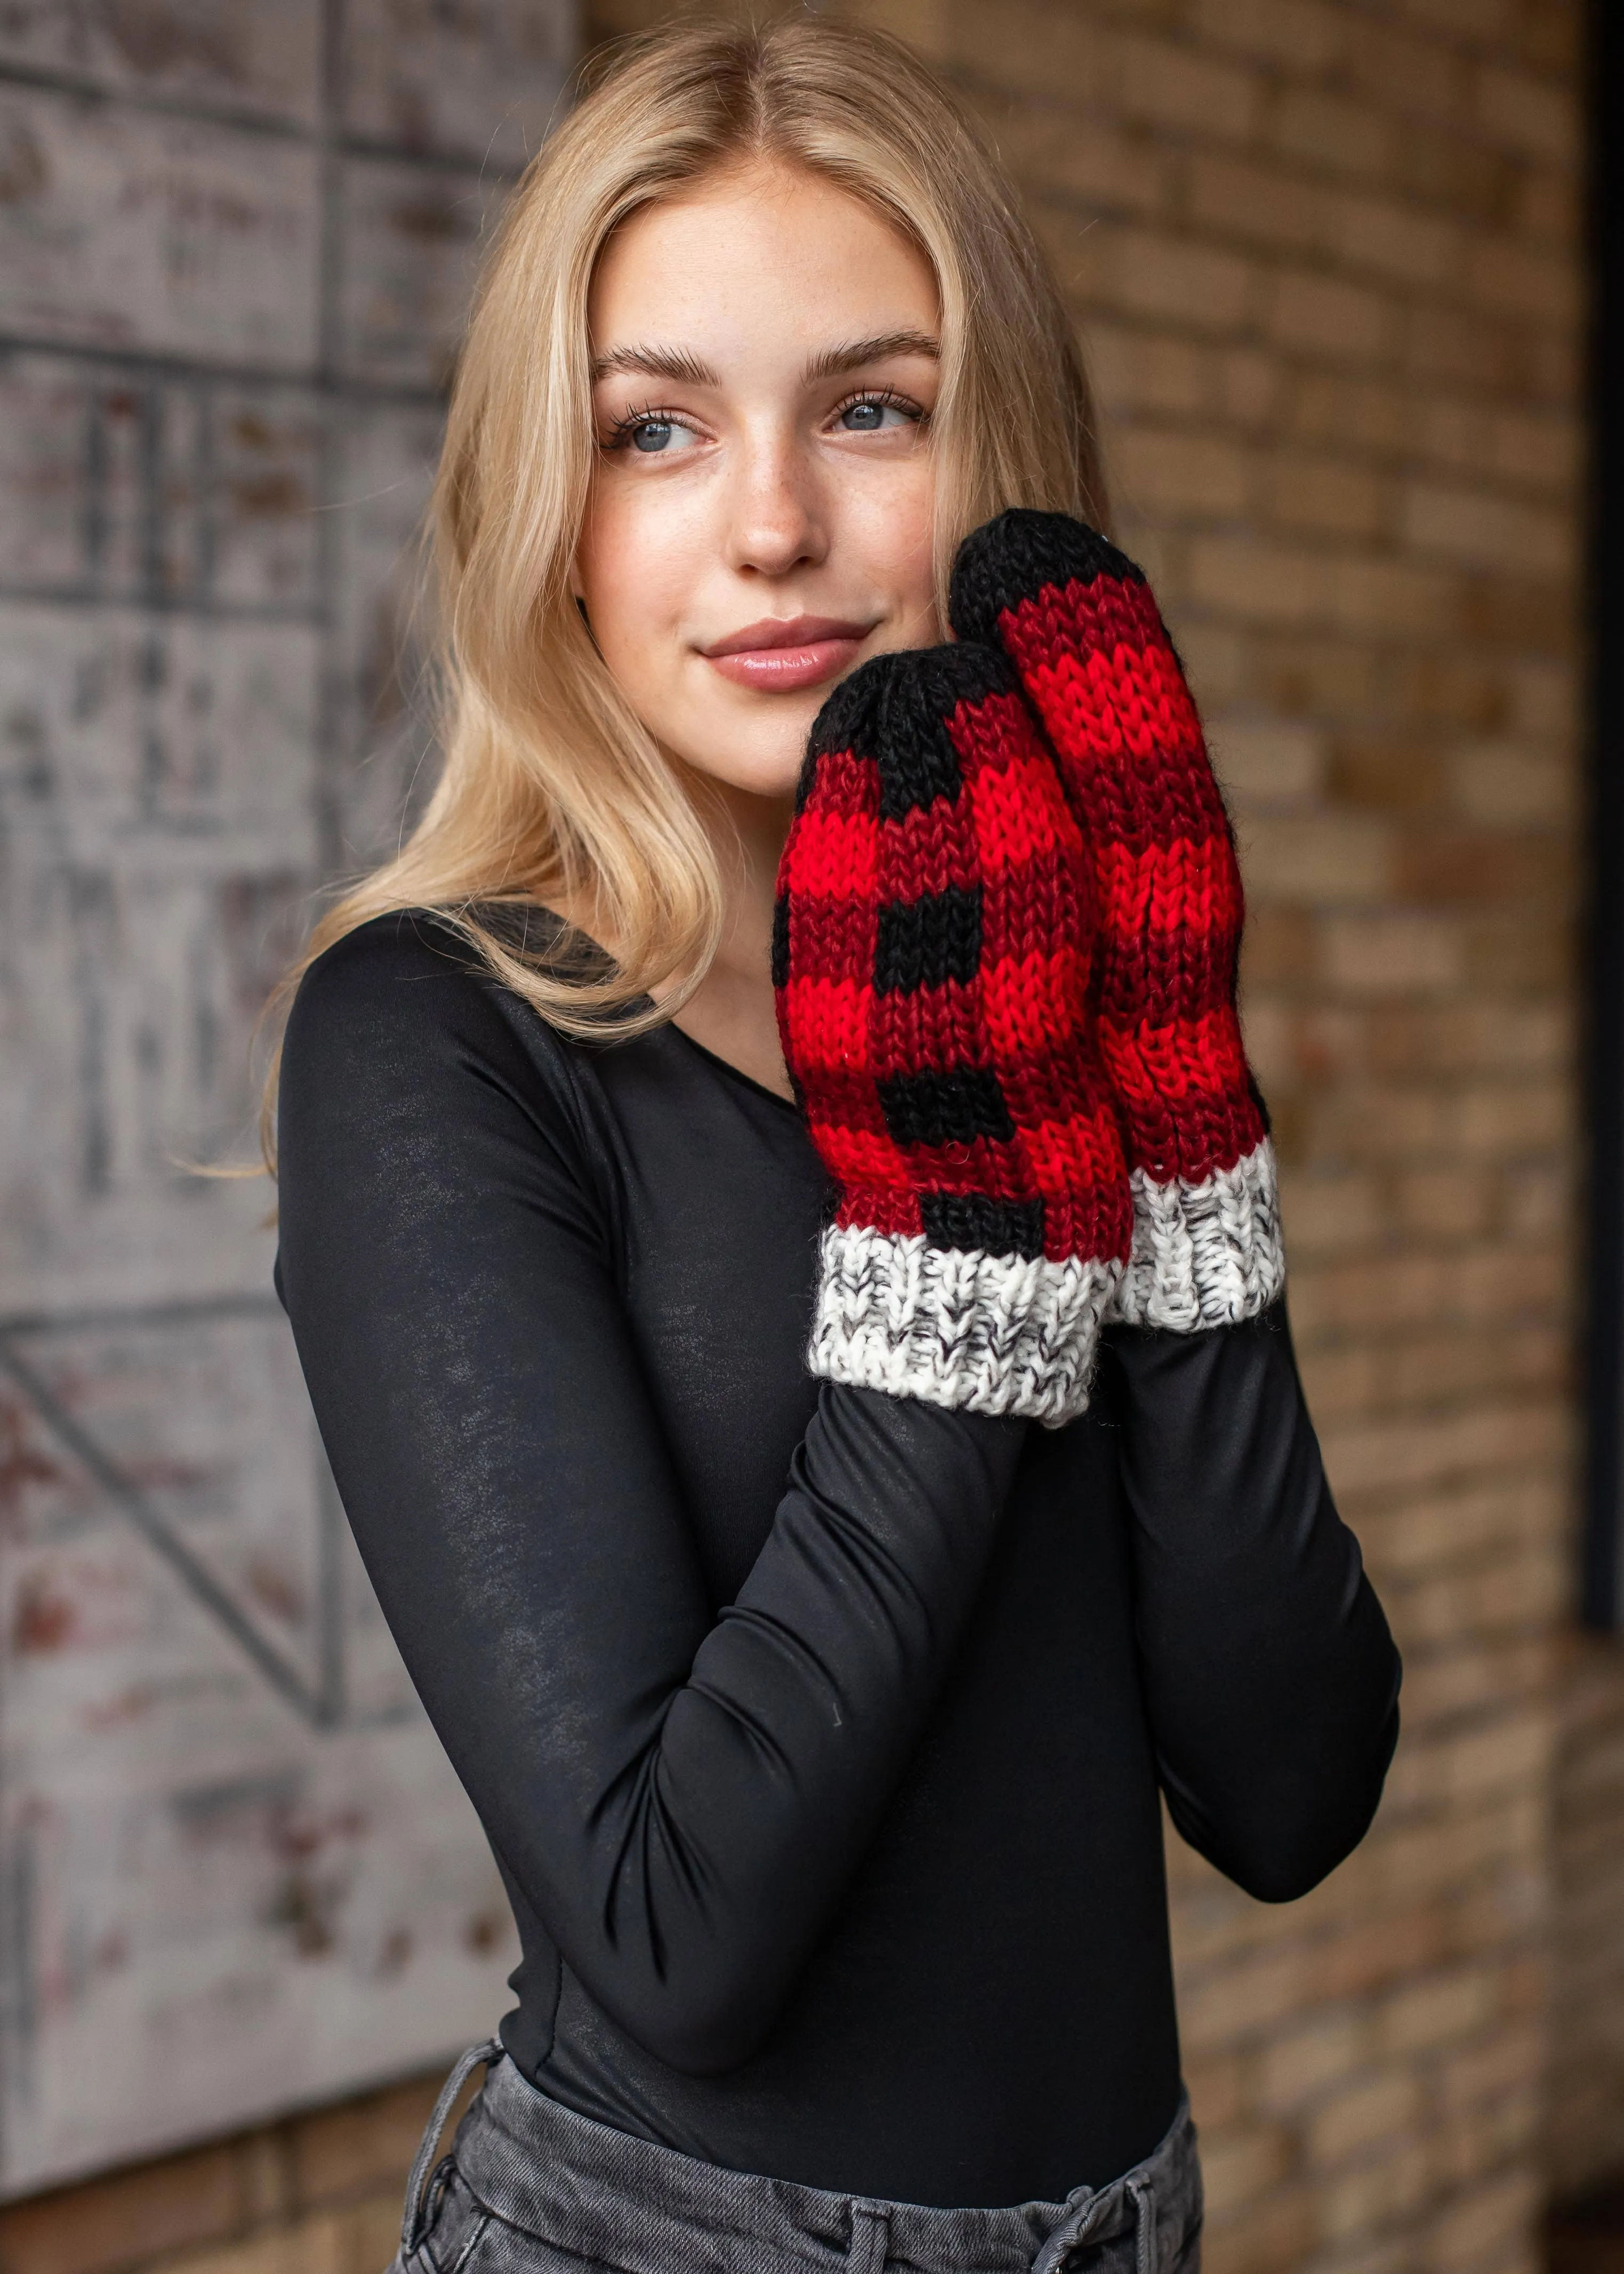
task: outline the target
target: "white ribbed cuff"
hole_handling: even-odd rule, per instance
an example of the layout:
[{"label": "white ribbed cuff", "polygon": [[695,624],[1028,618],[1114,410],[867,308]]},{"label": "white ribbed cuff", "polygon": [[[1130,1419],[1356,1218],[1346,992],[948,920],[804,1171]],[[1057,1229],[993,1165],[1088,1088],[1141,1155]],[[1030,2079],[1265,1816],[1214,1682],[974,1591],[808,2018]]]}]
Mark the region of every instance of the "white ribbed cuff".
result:
[{"label": "white ribbed cuff", "polygon": [[1277,1298],[1284,1285],[1285,1266],[1273,1144],[1266,1137],[1252,1154],[1199,1184],[1154,1181],[1140,1169],[1131,1171],[1134,1219],[1132,1254],[1110,1314],[1133,1325],[1192,1332],[1255,1317]]},{"label": "white ribbed cuff", "polygon": [[1120,1262],[1077,1258],[1057,1262],[936,1248],[920,1236],[889,1235],[868,1229],[835,1226],[822,1236],[822,1273],[808,1359],[812,1373],[831,1381],[960,1410],[1028,1419],[1058,1428],[1086,1411],[1101,1321],[1121,1275]]}]

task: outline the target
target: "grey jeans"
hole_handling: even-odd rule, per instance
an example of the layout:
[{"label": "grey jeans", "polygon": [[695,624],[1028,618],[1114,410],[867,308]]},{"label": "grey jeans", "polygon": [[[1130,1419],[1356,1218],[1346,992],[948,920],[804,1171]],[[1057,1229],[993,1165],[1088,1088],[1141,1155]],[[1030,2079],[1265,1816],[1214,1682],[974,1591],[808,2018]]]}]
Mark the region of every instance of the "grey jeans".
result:
[{"label": "grey jeans", "polygon": [[[884,2274],[887,2268],[910,2274],[1200,2274],[1201,2180],[1187,2102],[1152,2156],[1104,2187],[1077,2187],[1065,2201],[996,2209],[937,2209],[846,2195],[721,2168],[613,2130],[561,2107],[530,2084],[494,2043],[471,2049],[453,2071],[425,2133],[409,2183],[401,2250],[388,2274]],[[485,2062],[487,2079],[458,2128],[453,2150],[430,2173],[448,2112],[468,2075]]]}]

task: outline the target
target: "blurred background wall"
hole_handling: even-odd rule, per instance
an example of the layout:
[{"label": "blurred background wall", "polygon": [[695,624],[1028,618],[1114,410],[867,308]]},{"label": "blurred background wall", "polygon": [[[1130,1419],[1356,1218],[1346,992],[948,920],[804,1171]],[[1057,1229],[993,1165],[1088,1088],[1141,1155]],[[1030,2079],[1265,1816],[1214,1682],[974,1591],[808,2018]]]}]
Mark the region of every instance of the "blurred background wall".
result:
[{"label": "blurred background wall", "polygon": [[[1246,1017],[1286,1164],[1294,1319],[1334,1480],[1407,1656],[1406,1730],[1378,1826],[1360,1852],[1312,1898],[1280,1912],[1252,1903],[1171,1842],[1182,2017],[1210,2193],[1208,2274],[1526,2274],[1543,2263],[1542,2208],[1624,2172],[1624,1676],[1614,1648],[1575,1630],[1577,920],[1580,892],[1581,9],[1567,0],[861,0],[852,12],[913,39],[962,91],[1013,167],[1086,332],[1124,539],[1147,561],[1192,671],[1237,817],[1252,907]],[[429,154],[515,158],[512,57],[555,23],[537,0],[450,9],[329,1],[323,64],[294,59],[295,0],[266,7],[267,93],[225,103],[245,207],[306,164],[320,189],[320,288],[296,321],[267,237],[242,308],[198,315],[154,351],[212,364],[225,323],[256,362],[301,373],[267,471],[338,449],[344,418],[329,407],[319,446],[297,440],[308,400],[428,419],[477,190]],[[0,2211],[3,2274],[376,2274],[429,2087],[425,2081]],[[76,26],[73,69],[195,87],[241,4],[142,13],[186,26],[130,58],[122,0],[0,11],[6,142],[0,187],[33,249],[0,269],[0,334],[57,339],[85,297],[139,326],[164,302],[136,273],[153,226],[127,201],[101,204],[110,130],[73,131],[44,26]],[[348,578],[312,585],[342,514],[314,523],[290,487],[279,554],[224,526],[212,554],[148,549],[99,576],[235,576],[258,604],[280,575],[321,649],[316,848],[282,863],[291,879],[386,832],[411,758],[354,772],[388,673],[358,666]],[[60,524],[47,418],[3,426],[4,578],[24,533]],[[26,581],[79,589],[110,508]],[[661,19],[651,0],[592,0],[588,43]],[[249,443],[221,427],[207,478],[225,497]],[[381,563],[410,516],[385,503],[371,557]],[[362,484],[329,471],[322,495],[366,511]],[[272,133],[237,115],[256,105],[289,122]]]},{"label": "blurred background wall", "polygon": [[[320,1458],[290,1341],[270,1287],[269,1185],[199,1180],[187,1161],[252,1155],[249,1035],[270,982],[301,934],[315,886],[394,842],[428,747],[410,636],[411,555],[480,235],[509,179],[544,135],[577,49],[568,1],[19,0],[0,8],[0,2195],[14,2196],[425,2068],[490,2028],[516,1946],[495,1868],[379,1620]],[[215,2199],[193,2171],[176,2196],[184,2233],[208,2232]],[[117,2216],[99,2249],[137,2255],[164,2233]]]}]

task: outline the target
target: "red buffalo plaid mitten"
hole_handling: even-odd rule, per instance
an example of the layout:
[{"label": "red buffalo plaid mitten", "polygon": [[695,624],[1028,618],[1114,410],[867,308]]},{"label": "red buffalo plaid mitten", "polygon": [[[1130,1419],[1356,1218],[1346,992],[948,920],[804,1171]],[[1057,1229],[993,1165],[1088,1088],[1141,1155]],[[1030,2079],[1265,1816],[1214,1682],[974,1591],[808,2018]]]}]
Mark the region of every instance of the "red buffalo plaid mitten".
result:
[{"label": "red buffalo plaid mitten", "polygon": [[1079,828],[1008,664],[996,651],[953,646],[876,657],[837,689],[816,721],[778,878],[773,961],[782,1047],[815,1143],[838,1187],[838,1210],[825,1233],[809,1364],[823,1378],[953,1407],[1063,1425],[1086,1408],[1101,1323],[1129,1253],[1132,1206],[1117,1119],[1086,1012],[1094,920]]},{"label": "red buffalo plaid mitten", "polygon": [[951,620],[960,640],[1000,645],[1047,728],[1086,844],[1098,897],[1100,933],[1095,982],[1099,1043],[1124,1118],[1134,1209],[1132,1254],[1114,1314],[1133,1323],[1193,1330],[1253,1316],[1278,1296],[1284,1276],[1274,1161],[1263,1105],[1246,1064],[1236,1005],[1237,964],[1244,907],[1232,837],[1186,679],[1142,571],[1094,530],[1063,515],[1011,509],[975,531],[961,546],[952,577]]}]

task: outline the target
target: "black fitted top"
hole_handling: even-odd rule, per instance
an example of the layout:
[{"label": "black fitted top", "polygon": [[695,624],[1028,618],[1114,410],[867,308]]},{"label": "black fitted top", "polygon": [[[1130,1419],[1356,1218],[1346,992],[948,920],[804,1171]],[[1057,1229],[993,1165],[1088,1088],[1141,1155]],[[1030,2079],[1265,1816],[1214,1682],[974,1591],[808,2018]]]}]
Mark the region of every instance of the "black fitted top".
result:
[{"label": "black fitted top", "polygon": [[281,1287],[342,1500],[407,1667],[488,1832],[523,1946],[503,2041],[540,2089],[584,2115],[709,2161],[846,2192],[946,2206],[1010,2204],[1110,2180],[1149,2151],[1171,2120],[1179,2090],[1158,1787],[1184,1836],[1257,1897],[1298,1896],[1349,1853],[1371,1820],[1396,1733],[1397,1660],[1383,1616],[1327,1494],[1282,1314],[1198,1336],[1113,1329],[1090,1412],[1059,1433],[814,1382],[802,1365],[827,1182],[796,1110],[668,1027],[611,1048],[565,1042],[428,916],[381,917],[339,943],[306,976],[291,1014],[281,1081]]}]

